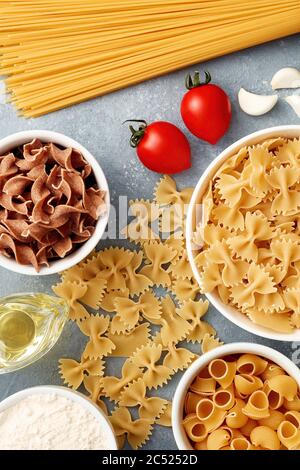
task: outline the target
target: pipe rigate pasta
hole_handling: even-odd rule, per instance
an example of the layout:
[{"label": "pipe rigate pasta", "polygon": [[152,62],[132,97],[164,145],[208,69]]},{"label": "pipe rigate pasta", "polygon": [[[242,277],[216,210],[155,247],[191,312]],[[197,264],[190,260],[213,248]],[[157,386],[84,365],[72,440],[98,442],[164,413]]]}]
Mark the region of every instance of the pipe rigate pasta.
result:
[{"label": "pipe rigate pasta", "polygon": [[278,438],[277,434],[274,430],[267,426],[256,426],[252,431],[250,435],[250,439],[253,445],[257,447],[261,447],[268,450],[280,450],[280,441]]},{"label": "pipe rigate pasta", "polygon": [[153,421],[161,415],[166,407],[168,402],[166,400],[159,397],[146,397],[146,386],[143,379],[139,377],[139,379],[128,384],[121,393],[119,401],[119,406],[133,407],[139,405],[139,414],[140,418],[149,419]]},{"label": "pipe rigate pasta", "polygon": [[[201,430],[201,439],[193,439],[193,433],[187,434],[192,446],[196,450],[280,450],[300,448],[300,392],[297,384],[282,368],[270,361],[257,355],[244,353],[227,356],[211,360],[196,376],[190,385],[184,400],[183,421],[188,423],[192,419],[191,427],[198,425],[196,429]],[[222,384],[220,380],[225,375],[231,376],[229,381]],[[228,365],[232,366],[228,375]],[[270,381],[273,389],[268,386]]]},{"label": "pipe rigate pasta", "polygon": [[208,369],[210,374],[222,388],[226,388],[230,386],[234,379],[236,371],[236,362],[229,362],[222,359],[215,359],[210,362]]},{"label": "pipe rigate pasta", "polygon": [[196,414],[198,418],[205,426],[208,433],[220,427],[223,422],[226,415],[226,411],[219,408],[208,398],[203,398],[199,400],[196,409]]},{"label": "pipe rigate pasta", "polygon": [[300,445],[300,431],[294,424],[290,422],[285,420],[285,421],[281,422],[278,428],[277,433],[278,437],[282,444],[290,450],[292,450],[299,449]]},{"label": "pipe rigate pasta", "polygon": [[227,430],[223,428],[222,430],[221,428],[214,431],[208,436],[207,441],[207,450],[218,450],[222,448],[223,447],[227,446],[231,439],[231,435],[230,434]]},{"label": "pipe rigate pasta", "polygon": [[160,360],[162,352],[162,345],[149,344],[144,346],[136,351],[132,357],[132,362],[136,365],[141,369],[146,369],[143,373],[143,379],[147,387],[156,389],[166,383],[174,372],[169,368],[164,365],[159,365],[156,363]]},{"label": "pipe rigate pasta", "polygon": [[183,426],[189,438],[194,442],[200,442],[207,438],[208,433],[205,425],[199,421],[199,420],[196,414],[191,414],[186,416],[186,417],[183,421]]},{"label": "pipe rigate pasta", "polygon": [[243,398],[249,395],[255,391],[262,388],[263,387],[263,383],[261,379],[259,377],[248,374],[240,374],[235,376],[234,383],[236,390],[241,397],[242,398]]},{"label": "pipe rigate pasta", "polygon": [[252,448],[251,443],[244,437],[239,437],[234,439],[233,439],[230,444],[230,449],[233,450],[240,451],[247,450],[251,450]]},{"label": "pipe rigate pasta", "polygon": [[237,363],[237,371],[241,374],[260,375],[264,372],[268,365],[268,361],[260,357],[253,354],[243,354],[238,358]]},{"label": "pipe rigate pasta", "polygon": [[259,419],[268,417],[270,415],[269,408],[269,402],[267,394],[261,390],[257,390],[251,394],[249,398],[247,403],[243,409],[243,413],[247,416],[253,419]]},{"label": "pipe rigate pasta", "polygon": [[264,426],[266,426],[274,430],[278,430],[279,425],[285,418],[283,413],[275,409],[270,409],[269,411],[270,415],[268,417],[264,418],[258,420],[259,425]]},{"label": "pipe rigate pasta", "polygon": [[239,429],[247,424],[248,418],[243,411],[245,406],[245,401],[239,398],[236,398],[234,406],[230,409],[226,416],[226,425],[231,428],[235,429]]},{"label": "pipe rigate pasta", "polygon": [[273,391],[277,393],[282,397],[289,401],[293,400],[297,393],[298,387],[297,382],[291,377],[287,375],[277,375],[277,376],[270,378],[267,382],[268,387]]}]

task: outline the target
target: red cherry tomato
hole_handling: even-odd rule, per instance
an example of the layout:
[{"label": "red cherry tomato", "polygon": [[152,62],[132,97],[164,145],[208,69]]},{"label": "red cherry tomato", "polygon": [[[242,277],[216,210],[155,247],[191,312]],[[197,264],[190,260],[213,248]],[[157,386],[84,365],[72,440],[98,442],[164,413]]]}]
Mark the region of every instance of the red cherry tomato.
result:
[{"label": "red cherry tomato", "polygon": [[200,83],[199,72],[196,72],[193,80],[189,74],[186,80],[186,85],[189,90],[183,97],[181,105],[181,112],[182,118],[189,131],[199,138],[212,144],[216,144],[221,137],[225,134],[229,127],[231,118],[231,106],[230,101],[227,95],[219,86],[209,83],[211,79],[209,72],[205,72],[206,80],[204,84]]},{"label": "red cherry tomato", "polygon": [[179,128],[169,122],[161,121],[154,122],[148,125],[144,120],[131,120],[140,123],[139,129],[135,130],[132,126],[129,126],[132,134],[130,141],[131,146],[137,149],[137,154],[141,162],[149,169],[159,173],[174,174],[190,168],[191,164],[191,152],[189,143],[186,137]]}]

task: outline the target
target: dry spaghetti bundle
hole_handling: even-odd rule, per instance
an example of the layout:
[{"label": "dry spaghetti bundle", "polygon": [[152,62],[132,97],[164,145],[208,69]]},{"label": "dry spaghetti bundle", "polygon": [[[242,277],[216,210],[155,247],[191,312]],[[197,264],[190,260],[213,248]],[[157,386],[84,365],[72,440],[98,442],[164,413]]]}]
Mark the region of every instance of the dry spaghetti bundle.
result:
[{"label": "dry spaghetti bundle", "polygon": [[240,2],[233,0],[85,0],[18,0],[10,1],[0,0],[0,47],[1,73],[7,75],[6,84],[11,100],[23,115],[30,117],[38,116],[127,86],[182,67],[250,46],[295,33],[300,31],[300,0],[244,0]]}]

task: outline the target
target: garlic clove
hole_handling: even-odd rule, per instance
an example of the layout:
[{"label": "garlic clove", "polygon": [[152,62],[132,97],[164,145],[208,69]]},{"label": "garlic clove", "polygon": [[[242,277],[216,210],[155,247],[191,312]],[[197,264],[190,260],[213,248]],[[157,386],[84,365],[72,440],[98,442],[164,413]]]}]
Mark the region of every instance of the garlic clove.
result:
[{"label": "garlic clove", "polygon": [[285,99],[288,103],[293,109],[299,118],[300,116],[300,95],[292,95],[285,98]]},{"label": "garlic clove", "polygon": [[272,90],[273,89],[292,88],[296,88],[300,87],[300,71],[295,68],[291,67],[286,67],[279,70],[279,71],[275,73],[271,81]]},{"label": "garlic clove", "polygon": [[275,105],[277,103],[278,97],[277,95],[260,95],[248,92],[244,88],[240,88],[238,95],[239,104],[242,110],[246,113],[253,116],[259,116],[264,114],[271,110]]}]

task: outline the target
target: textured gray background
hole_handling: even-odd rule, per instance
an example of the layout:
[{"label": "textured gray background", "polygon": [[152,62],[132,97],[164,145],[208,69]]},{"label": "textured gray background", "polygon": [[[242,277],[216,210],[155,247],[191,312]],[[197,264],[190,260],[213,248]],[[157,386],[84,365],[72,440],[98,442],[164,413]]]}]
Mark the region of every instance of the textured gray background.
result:
[{"label": "textured gray background", "polygon": [[[178,176],[176,180],[180,186],[191,186],[195,184],[206,167],[224,148],[243,136],[260,129],[282,124],[300,124],[300,120],[284,100],[280,100],[272,111],[261,117],[252,117],[245,114],[240,110],[237,101],[237,93],[240,87],[262,94],[272,93],[269,83],[274,73],[282,67],[293,66],[300,68],[300,36],[298,35],[222,57],[204,64],[199,64],[199,70],[209,70],[215,82],[222,86],[230,96],[233,110],[231,127],[225,137],[215,146],[203,142],[194,137],[185,129],[180,117],[179,109],[184,90],[184,80],[187,70],[183,70],[52,114],[40,118],[27,120],[17,116],[15,110],[9,104],[0,104],[0,138],[15,132],[28,129],[48,129],[64,133],[79,141],[91,151],[101,164],[110,184],[112,203],[117,204],[119,195],[126,195],[130,198],[151,198],[158,175],[149,171],[140,164],[133,151],[128,144],[128,129],[120,124],[127,118],[145,118],[149,123],[153,120],[169,120],[181,127],[188,137],[192,146],[193,162],[192,169]],[[0,399],[29,386],[48,384],[62,384],[57,369],[58,358],[65,357],[79,359],[86,339],[79,331],[74,323],[68,322],[60,339],[52,351],[37,363],[18,372],[0,376]],[[233,325],[211,307],[207,318],[216,328],[221,339],[225,342],[247,341],[262,343],[274,347],[290,357],[293,351],[292,344],[266,340],[247,333]],[[15,292],[34,291],[51,292],[51,285],[57,281],[58,277],[28,277],[15,274],[0,268],[0,296]],[[156,426],[151,439],[144,448],[153,449],[172,449],[176,448],[171,429]],[[164,396],[171,398],[179,377],[175,377],[164,391]],[[120,364],[113,360],[107,373],[118,373]],[[285,90],[278,93],[282,97],[291,94],[291,90]],[[101,247],[109,245],[109,240],[99,243]],[[197,66],[188,69],[192,72]],[[117,244],[125,244],[121,240]],[[299,89],[293,93],[300,93]]]}]

